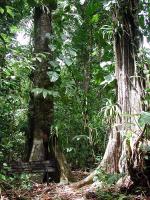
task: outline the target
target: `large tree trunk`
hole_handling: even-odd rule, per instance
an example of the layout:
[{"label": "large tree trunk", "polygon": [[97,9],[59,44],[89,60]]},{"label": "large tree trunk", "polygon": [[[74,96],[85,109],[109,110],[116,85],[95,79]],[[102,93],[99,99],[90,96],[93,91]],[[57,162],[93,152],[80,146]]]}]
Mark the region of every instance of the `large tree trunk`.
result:
[{"label": "large tree trunk", "polygon": [[[56,164],[56,173],[52,177],[53,181],[59,182],[62,175],[64,180],[68,180],[70,173],[63,155],[58,147],[58,143],[56,135],[53,135],[51,129],[53,122],[54,112],[53,97],[48,95],[44,97],[43,93],[35,94],[36,93],[31,93],[29,108],[29,124],[28,145],[29,145],[28,152],[28,160],[54,160]],[[48,10],[48,8],[43,6],[36,6],[34,12],[34,52],[36,60],[34,64],[35,69],[32,73],[31,78],[33,88],[37,88],[48,90],[52,90],[53,86],[53,83],[51,83],[47,73],[51,68],[49,61],[52,60],[52,55],[50,50],[48,46],[50,41],[49,42],[49,37],[52,31],[51,24],[51,10]]]},{"label": "large tree trunk", "polygon": [[[109,166],[109,169],[105,169],[109,172],[127,172],[127,159],[131,159],[134,152],[135,145],[137,141],[141,134],[141,130],[138,124],[138,117],[142,110],[142,106],[141,101],[142,93],[141,86],[136,63],[137,53],[139,48],[137,38],[139,39],[139,33],[137,21],[137,17],[138,1],[132,1],[122,1],[119,6],[114,16],[115,22],[119,22],[120,26],[117,31],[114,35],[114,48],[116,60],[116,74],[117,84],[118,114],[116,118],[116,122],[113,127],[112,133],[111,133],[106,151],[103,160],[101,164],[106,168],[105,164]],[[134,164],[137,159],[138,158],[134,158]]]},{"label": "large tree trunk", "polygon": [[[44,151],[48,151],[44,148],[44,144],[43,141],[48,141],[51,126],[53,122],[53,98],[49,96],[45,98],[44,98],[42,93],[36,95],[32,93],[31,95],[30,104],[30,134],[33,138],[33,142],[32,149],[30,153],[30,160],[38,160],[49,159]],[[48,39],[45,34],[51,34],[51,17],[50,13],[48,16],[47,12],[40,7],[36,7],[34,13],[34,51],[35,57],[40,57],[40,61],[36,60],[34,64],[35,66],[35,70],[34,70],[31,78],[33,83],[32,87],[35,88],[52,89],[52,82],[51,84],[47,74],[49,65],[48,60],[48,58],[45,58],[39,55],[41,54],[39,53],[43,54],[51,59],[52,56],[48,47]]]},{"label": "large tree trunk", "polygon": [[[142,110],[142,102],[141,104],[142,93],[141,84],[138,72],[138,68],[136,62],[139,45],[139,41],[140,36],[138,28],[137,12],[139,4],[137,0],[120,1],[118,6],[115,10],[114,16],[113,17],[115,26],[119,24],[118,31],[114,35],[114,51],[116,59],[116,70],[115,68],[117,83],[117,96],[118,112],[116,116],[116,121],[109,136],[109,140],[103,159],[98,168],[103,168],[106,172],[110,173],[119,172],[125,173],[130,175],[131,179],[135,184],[139,183],[144,177],[144,173],[142,176],[142,159],[139,155],[138,149],[140,140],[143,135],[144,131],[138,124],[138,117]],[[91,183],[94,176],[97,172],[93,172],[91,175],[84,180],[76,184],[75,186],[80,187],[87,183]],[[144,180],[147,181],[147,178]]]},{"label": "large tree trunk", "polygon": [[[138,17],[137,13],[139,4],[137,0],[131,0],[127,1],[122,1],[114,17],[117,23],[118,20],[120,25],[118,32],[113,35],[115,40],[114,45],[116,60],[116,76],[118,88],[117,89],[118,100],[119,114],[117,117],[116,122],[113,129],[112,136],[109,141],[107,149],[111,150],[111,147],[114,149],[112,155],[110,151],[108,156],[105,155],[103,160],[101,164],[103,164],[105,159],[107,160],[106,164],[111,166],[109,167],[114,170],[107,172],[114,172],[129,173],[134,183],[139,182],[141,177],[138,178],[138,174],[135,173],[141,173],[142,169],[142,158],[139,157],[138,146],[139,148],[139,143],[144,132],[144,129],[141,128],[138,123],[139,114],[141,113],[142,109],[142,100],[143,92],[141,86],[141,81],[136,62],[137,60],[137,55],[139,47],[139,43],[140,35],[138,27]],[[112,146],[111,140],[115,141],[114,142],[113,147]]]}]

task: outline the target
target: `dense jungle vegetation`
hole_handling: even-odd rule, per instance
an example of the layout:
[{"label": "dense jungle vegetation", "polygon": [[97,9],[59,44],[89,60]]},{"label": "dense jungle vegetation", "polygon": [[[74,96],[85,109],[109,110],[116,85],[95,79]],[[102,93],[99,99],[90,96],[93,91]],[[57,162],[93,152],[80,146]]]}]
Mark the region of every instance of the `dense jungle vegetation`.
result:
[{"label": "dense jungle vegetation", "polygon": [[[1,199],[73,199],[109,199],[149,199],[150,193],[150,61],[150,0],[13,0],[0,0],[0,136],[0,193]],[[18,166],[37,162],[41,163],[47,161],[54,163],[54,172],[34,173],[22,171],[21,173],[12,172],[12,163]],[[48,186],[44,182],[50,182]],[[40,167],[42,171],[46,168]]]}]

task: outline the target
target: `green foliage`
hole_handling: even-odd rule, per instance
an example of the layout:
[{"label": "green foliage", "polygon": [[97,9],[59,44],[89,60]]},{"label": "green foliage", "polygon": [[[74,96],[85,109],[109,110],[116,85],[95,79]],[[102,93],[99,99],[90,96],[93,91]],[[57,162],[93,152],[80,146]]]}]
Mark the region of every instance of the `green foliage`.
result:
[{"label": "green foliage", "polygon": [[119,179],[119,177],[120,179],[122,175],[120,174],[115,173],[117,174],[110,174],[112,173],[109,174],[105,172],[105,171],[101,169],[97,169],[96,174],[94,178],[94,181],[99,181],[103,183],[104,184],[113,186],[111,185],[115,184]]},{"label": "green foliage", "polygon": [[8,168],[10,167],[7,167],[7,170],[5,166],[2,172],[0,172],[0,186],[2,185],[3,187],[2,188],[6,187],[5,186],[5,185],[9,188],[15,190],[20,190],[18,189],[23,190],[21,189],[25,190],[24,189],[30,190],[33,184],[34,183],[29,181],[30,177],[30,175],[24,174],[18,175],[16,174],[12,176],[7,176],[6,174]]},{"label": "green foliage", "polygon": [[53,71],[51,71],[47,72],[47,73],[49,77],[51,82],[56,82],[59,78],[59,74],[57,72]]},{"label": "green foliage", "polygon": [[30,182],[30,179],[31,175],[23,173],[24,174],[19,175],[15,175],[13,178],[13,184],[15,188],[20,189],[25,189],[30,190],[32,188],[33,182]]},{"label": "green foliage", "polygon": [[36,96],[40,94],[42,94],[42,95],[44,99],[48,96],[58,97],[59,95],[59,93],[57,91],[49,90],[42,88],[36,88],[32,89],[32,91],[34,94]]},{"label": "green foliage", "polygon": [[30,189],[32,185],[32,183],[28,180],[30,179],[30,175],[25,174],[17,175],[19,174],[14,174],[10,176],[7,176],[7,173],[10,168],[8,164],[7,163],[3,163],[3,167],[0,173],[0,186],[1,184],[3,185],[7,184],[6,185],[9,187],[14,189],[15,191],[15,188],[20,189]]},{"label": "green foliage", "polygon": [[147,125],[150,125],[150,112],[143,112],[140,114],[139,123],[141,126]]},{"label": "green foliage", "polygon": [[111,191],[98,191],[97,193],[98,199],[103,200],[115,200],[113,199],[118,200],[129,200],[133,199],[132,195],[128,195],[128,196],[124,194],[118,193]]},{"label": "green foliage", "polygon": [[[18,9],[18,5],[14,0],[13,3],[8,3],[1,8],[6,12],[3,12],[0,21],[1,34],[0,35],[0,58],[1,62],[0,69],[1,73],[0,92],[0,107],[1,105],[0,114],[0,122],[1,120],[0,129],[0,163],[8,162],[13,160],[21,159],[23,156],[25,139],[24,141],[25,123],[27,116],[28,89],[30,84],[28,76],[30,72],[30,60],[29,49],[23,48],[21,49],[15,39],[16,33],[19,29],[17,25],[22,18],[20,18],[20,14]],[[22,3],[21,8],[25,5]],[[5,25],[3,24],[5,20]]]},{"label": "green foliage", "polygon": [[119,108],[117,104],[113,103],[111,99],[106,99],[106,101],[105,99],[106,103],[104,107],[102,107],[101,112],[104,113],[104,120],[106,120],[111,126],[115,120],[117,115],[119,115]]},{"label": "green foliage", "polygon": [[[97,163],[97,159],[102,157],[106,143],[107,138],[105,135],[109,125],[104,122],[103,117],[103,113],[100,111],[104,104],[105,98],[109,98],[114,102],[116,101],[113,97],[115,85],[113,79],[114,67],[112,49],[112,44],[107,39],[109,34],[102,28],[105,24],[105,15],[102,5],[103,2],[92,1],[83,3],[83,7],[79,2],[67,2],[69,1],[60,2],[58,9],[54,15],[56,20],[53,27],[54,33],[54,38],[53,46],[55,50],[53,51],[59,62],[61,68],[59,80],[56,83],[55,87],[59,90],[60,98],[56,99],[55,104],[55,124],[58,129],[58,133],[62,146],[69,161],[75,165],[80,166],[89,165],[95,162]],[[109,81],[105,85],[101,84],[105,79]],[[106,63],[105,67],[100,65],[102,61]],[[87,81],[86,73],[91,78]],[[111,76],[111,80],[106,77],[109,75]],[[87,89],[83,86],[87,84]],[[99,14],[100,5],[102,10],[101,9]],[[78,150],[78,149],[80,149],[80,154]],[[104,16],[102,17],[101,12]]]},{"label": "green foliage", "polygon": [[6,6],[6,11],[13,19],[14,17],[14,8],[10,6]]},{"label": "green foliage", "polygon": [[47,6],[51,9],[56,9],[57,7],[57,0],[27,0],[28,4],[32,7],[39,6]]}]

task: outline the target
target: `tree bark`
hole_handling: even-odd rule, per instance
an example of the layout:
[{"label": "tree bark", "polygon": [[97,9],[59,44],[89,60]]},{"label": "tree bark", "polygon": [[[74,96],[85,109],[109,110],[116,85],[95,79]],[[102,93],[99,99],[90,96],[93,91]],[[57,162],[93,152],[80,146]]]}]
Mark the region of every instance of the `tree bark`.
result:
[{"label": "tree bark", "polygon": [[[111,167],[105,171],[112,172],[117,172],[119,171],[123,173],[127,172],[127,159],[131,159],[135,148],[135,144],[141,133],[141,130],[138,124],[138,117],[142,110],[142,105],[141,101],[142,93],[138,71],[136,61],[137,53],[139,48],[137,38],[139,38],[139,33],[137,21],[137,15],[138,1],[121,1],[119,8],[115,13],[114,18],[120,25],[123,28],[119,30],[114,34],[114,51],[116,59],[116,67],[117,91],[117,104],[119,108],[118,113],[115,124],[113,125],[113,129],[111,134],[109,140],[105,154],[101,164],[106,168],[105,164]],[[135,164],[136,157],[134,161]]]},{"label": "tree bark", "polygon": [[[63,153],[61,152],[59,146],[58,148],[58,143],[56,135],[52,133],[51,128],[53,124],[54,108],[53,97],[48,95],[44,98],[42,93],[36,95],[36,94],[31,93],[30,97],[29,110],[29,131],[27,137],[28,148],[27,159],[31,161],[36,160],[54,160],[56,165],[56,172],[54,175],[50,174],[53,181],[58,182],[62,179],[68,180],[70,175],[70,171],[66,164]],[[36,6],[34,12],[34,54],[36,60],[34,64],[35,70],[32,72],[31,77],[32,87],[37,88],[49,90],[53,90],[53,84],[50,80],[47,73],[51,68],[49,61],[53,59],[53,57],[48,45],[49,45],[49,37],[52,33],[51,18],[51,10],[48,10],[48,8],[43,6]]]},{"label": "tree bark", "polygon": [[[138,72],[137,60],[137,56],[139,45],[140,33],[138,27],[138,12],[139,1],[135,0],[124,0],[119,2],[118,8],[115,8],[115,12],[113,17],[114,21],[114,25],[119,25],[116,32],[114,34],[114,52],[116,60],[116,68],[115,70],[117,82],[117,98],[118,112],[116,115],[116,121],[112,128],[109,138],[108,144],[103,158],[98,168],[103,168],[106,172],[111,173],[119,172],[122,173],[129,174],[131,179],[134,184],[139,184],[143,178],[147,183],[147,176],[145,179],[144,176],[142,166],[143,161],[139,153],[139,143],[142,142],[142,138],[145,131],[139,126],[138,121],[139,115],[142,110],[142,98],[143,92],[141,87],[140,76]],[[80,187],[88,183],[92,182],[93,177],[95,176],[96,172],[93,172],[90,176],[75,185],[76,187]]]},{"label": "tree bark", "polygon": [[[142,102],[143,92],[141,87],[140,76],[138,71],[137,60],[137,55],[139,47],[140,33],[138,27],[138,12],[139,2],[135,0],[124,1],[120,3],[120,7],[114,17],[118,20],[122,27],[122,29],[113,35],[115,40],[114,45],[116,60],[116,76],[118,88],[117,87],[118,103],[120,110],[119,116],[117,117],[115,127],[119,130],[113,133],[118,136],[116,142],[116,146],[120,153],[113,156],[116,161],[120,173],[128,173],[135,184],[135,179],[136,178],[132,177],[137,175],[132,172],[137,170],[140,171],[143,169],[140,169],[142,160],[139,157],[138,147],[144,130],[139,126],[138,121],[139,115],[142,110]],[[117,172],[115,168],[113,172]],[[118,19],[116,18],[120,18],[120,22]],[[139,181],[138,177],[136,177]]]}]

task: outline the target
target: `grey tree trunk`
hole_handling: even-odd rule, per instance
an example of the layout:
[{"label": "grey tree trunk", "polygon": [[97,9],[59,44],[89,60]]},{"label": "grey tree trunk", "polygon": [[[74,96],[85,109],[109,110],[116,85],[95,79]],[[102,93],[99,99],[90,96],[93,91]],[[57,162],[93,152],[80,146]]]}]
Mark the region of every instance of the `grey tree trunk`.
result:
[{"label": "grey tree trunk", "polygon": [[[138,1],[122,1],[119,6],[119,8],[114,15],[115,23],[119,22],[120,26],[118,32],[114,34],[114,49],[116,60],[116,68],[117,90],[118,108],[119,115],[116,119],[116,122],[113,126],[113,130],[110,136],[108,145],[103,159],[102,164],[106,163],[111,166],[111,171],[117,172],[118,171],[125,172],[127,169],[126,160],[127,162],[127,152],[133,154],[135,144],[141,133],[141,130],[138,124],[138,117],[142,110],[142,105],[141,101],[142,93],[140,81],[136,61],[138,49],[139,48],[137,38],[139,39],[139,33],[137,21],[137,17]],[[108,159],[107,151],[111,150],[112,148],[114,153],[109,152],[109,156],[114,160]]]},{"label": "grey tree trunk", "polygon": [[120,4],[114,16],[114,23],[119,23],[120,25],[117,32],[114,35],[114,49],[116,60],[116,70],[117,88],[118,110],[118,114],[116,118],[116,122],[113,126],[113,129],[109,139],[108,145],[103,159],[101,163],[101,167],[103,167],[109,172],[119,172],[123,173],[128,174],[135,185],[137,185],[142,182],[143,185],[147,182],[147,178],[144,174],[143,167],[143,159],[139,145],[142,144],[144,136],[144,128],[140,127],[138,120],[140,114],[143,108],[142,101],[144,91],[142,91],[142,79],[140,76],[137,63],[137,53],[138,53],[141,36],[138,26],[138,17],[139,1],[135,0],[131,0],[127,1],[123,0]]},{"label": "grey tree trunk", "polygon": [[[119,5],[115,8],[115,12],[113,17],[114,21],[114,25],[119,26],[116,33],[114,33],[114,52],[116,60],[116,68],[115,70],[117,82],[117,96],[118,112],[116,116],[116,121],[112,128],[109,138],[106,150],[103,158],[98,168],[103,168],[106,172],[111,173],[119,172],[129,174],[132,181],[136,184],[140,182],[144,177],[144,173],[142,176],[142,163],[143,161],[139,153],[139,144],[142,140],[144,130],[139,126],[138,121],[139,115],[142,110],[142,101],[143,93],[140,80],[141,80],[138,70],[137,62],[137,55],[139,47],[140,33],[138,27],[138,11],[139,1],[135,0],[122,1],[118,1]],[[84,180],[75,185],[79,188],[87,183],[91,183],[94,176],[97,173],[94,171],[91,175]],[[139,172],[141,176],[138,177]],[[145,178],[146,182],[148,180]]]}]

